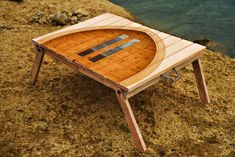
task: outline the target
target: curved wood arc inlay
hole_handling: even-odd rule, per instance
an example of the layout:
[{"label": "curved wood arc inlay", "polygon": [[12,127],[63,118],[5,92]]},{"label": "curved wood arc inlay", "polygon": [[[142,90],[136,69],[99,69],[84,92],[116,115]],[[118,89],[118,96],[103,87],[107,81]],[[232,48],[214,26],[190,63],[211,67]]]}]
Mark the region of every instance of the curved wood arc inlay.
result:
[{"label": "curved wood arc inlay", "polygon": [[[154,45],[155,43],[155,54],[151,61],[147,66],[141,69],[141,71],[139,71],[131,76],[125,77],[125,79],[119,79],[109,78],[108,76],[104,76],[112,80],[118,84],[124,81],[124,82],[128,82],[128,84],[130,84],[142,79],[156,69],[156,68],[159,64],[159,60],[163,59],[164,57],[165,48],[164,44],[162,40],[157,34],[157,33],[151,31],[151,30],[144,27],[133,27],[127,26],[123,25],[125,26],[107,26],[91,27],[81,28],[69,30],[57,33],[58,34],[53,34],[53,36],[49,36],[46,38],[39,40],[41,41],[36,41],[39,43],[43,45],[53,40],[58,39],[65,36],[76,33],[83,33],[88,31],[105,30],[110,30],[117,29],[115,30],[133,31],[140,32],[145,34],[150,37],[153,42]],[[97,72],[97,69],[95,68],[90,68],[95,72]],[[141,51],[141,50],[142,49],[138,50]]]}]

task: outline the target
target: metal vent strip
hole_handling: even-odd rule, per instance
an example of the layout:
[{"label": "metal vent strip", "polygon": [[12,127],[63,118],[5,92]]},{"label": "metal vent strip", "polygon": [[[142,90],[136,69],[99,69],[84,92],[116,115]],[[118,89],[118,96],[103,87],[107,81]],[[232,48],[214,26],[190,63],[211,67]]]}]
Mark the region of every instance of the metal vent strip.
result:
[{"label": "metal vent strip", "polygon": [[105,42],[92,48],[86,50],[82,52],[79,52],[78,54],[83,57],[91,53],[106,47],[113,44],[117,42],[125,39],[129,37],[128,35],[124,34],[122,35],[121,35],[116,38]]},{"label": "metal vent strip", "polygon": [[136,39],[132,39],[134,40],[130,40],[130,41],[119,46],[109,50],[105,52],[94,57],[89,59],[90,61],[95,62],[96,62],[102,59],[118,52],[119,51],[120,51],[126,48],[135,44],[136,43],[140,42],[140,40]]}]

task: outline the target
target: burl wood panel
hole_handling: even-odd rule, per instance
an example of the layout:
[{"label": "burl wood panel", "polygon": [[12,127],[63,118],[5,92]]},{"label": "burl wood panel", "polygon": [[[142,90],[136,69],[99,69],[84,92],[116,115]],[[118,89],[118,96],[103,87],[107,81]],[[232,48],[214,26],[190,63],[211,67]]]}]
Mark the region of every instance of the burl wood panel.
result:
[{"label": "burl wood panel", "polygon": [[[43,44],[46,47],[51,50],[69,58],[74,61],[83,65],[99,74],[100,74],[118,83],[138,73],[147,67],[151,62],[155,56],[157,51],[155,43],[150,36],[142,32],[135,31],[129,30],[108,29],[106,30],[95,30],[75,33],[63,36],[49,41]],[[89,61],[90,58],[97,56],[97,55],[126,43],[133,39],[137,39],[141,41],[121,50],[116,53],[102,59],[96,62]],[[106,47],[91,53],[85,56],[78,55],[79,53],[103,43],[110,40],[114,39],[123,34],[128,35],[129,37]]]}]

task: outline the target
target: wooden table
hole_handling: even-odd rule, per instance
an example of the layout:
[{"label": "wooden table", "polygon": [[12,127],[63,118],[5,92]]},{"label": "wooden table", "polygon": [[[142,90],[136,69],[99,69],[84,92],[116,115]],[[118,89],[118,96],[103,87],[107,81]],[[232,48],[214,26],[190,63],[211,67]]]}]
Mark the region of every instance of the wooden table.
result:
[{"label": "wooden table", "polygon": [[43,58],[45,53],[50,56],[79,71],[85,75],[115,90],[118,99],[125,115],[126,121],[129,127],[131,133],[138,148],[143,151],[147,149],[139,129],[130,105],[127,99],[155,83],[163,76],[172,71],[180,68],[192,62],[200,96],[203,103],[209,103],[209,98],[199,58],[202,51],[205,47],[177,37],[155,30],[134,22],[112,14],[106,13],[91,19],[46,35],[33,39],[36,51],[36,57],[32,71],[32,82],[35,83],[38,75]]}]

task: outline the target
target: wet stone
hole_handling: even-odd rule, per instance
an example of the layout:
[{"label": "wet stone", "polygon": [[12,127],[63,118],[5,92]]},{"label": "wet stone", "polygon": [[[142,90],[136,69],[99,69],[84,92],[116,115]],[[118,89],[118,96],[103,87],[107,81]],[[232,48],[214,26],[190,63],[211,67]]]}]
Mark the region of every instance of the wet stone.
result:
[{"label": "wet stone", "polygon": [[194,40],[194,42],[205,46],[208,48],[211,48],[215,46],[216,45],[214,41],[206,38],[202,39],[196,40]]}]

